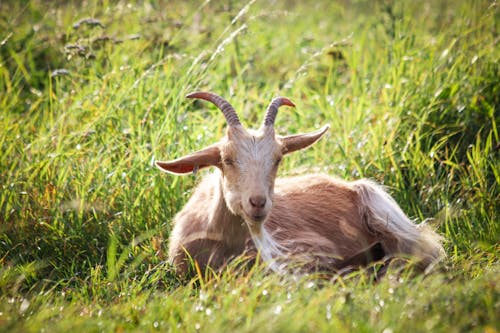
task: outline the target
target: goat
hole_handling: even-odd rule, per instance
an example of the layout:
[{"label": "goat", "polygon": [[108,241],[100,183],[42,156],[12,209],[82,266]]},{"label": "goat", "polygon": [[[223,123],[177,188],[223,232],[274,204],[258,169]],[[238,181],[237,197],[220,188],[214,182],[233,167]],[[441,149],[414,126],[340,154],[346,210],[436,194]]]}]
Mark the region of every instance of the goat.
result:
[{"label": "goat", "polygon": [[410,256],[416,258],[421,267],[431,267],[443,257],[444,253],[439,236],[425,224],[415,225],[403,212],[392,197],[380,186],[370,180],[364,179],[349,182],[321,174],[314,174],[285,178],[276,178],[278,168],[283,156],[311,145],[321,138],[328,129],[329,125],[309,133],[284,136],[275,135],[274,124],[278,108],[284,105],[294,107],[293,103],[287,98],[277,96],[268,106],[263,123],[259,130],[246,130],[242,125],[233,107],[222,97],[208,92],[196,92],[186,96],[212,102],[224,115],[228,125],[225,136],[218,142],[192,154],[170,161],[157,161],[156,166],[163,171],[175,174],[196,173],[199,169],[215,166],[215,172],[204,177],[185,206],[174,218],[174,227],[170,236],[169,257],[179,275],[186,275],[191,257],[203,269],[210,267],[216,270],[226,265],[229,261],[255,246],[263,259],[272,269],[279,271],[298,263],[308,271],[326,270],[337,271],[349,266],[359,266],[386,256]]}]

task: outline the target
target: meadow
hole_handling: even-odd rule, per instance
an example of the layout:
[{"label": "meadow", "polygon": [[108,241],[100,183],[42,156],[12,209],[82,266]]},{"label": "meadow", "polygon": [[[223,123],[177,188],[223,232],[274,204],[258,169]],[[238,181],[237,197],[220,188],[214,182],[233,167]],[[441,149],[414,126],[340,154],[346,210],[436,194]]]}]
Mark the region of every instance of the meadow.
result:
[{"label": "meadow", "polygon": [[[197,1],[0,1],[0,332],[123,332],[127,331],[218,332],[500,332],[500,157],[499,10],[497,1],[438,0],[268,1],[257,0]],[[409,269],[393,268],[377,283],[361,271],[331,280],[316,276],[280,276],[268,272],[262,264],[243,272],[234,264],[222,272],[179,282],[166,258],[172,219],[188,199],[193,187],[206,171],[182,177],[163,174],[154,167],[154,161],[176,158],[209,145],[224,135],[225,119],[212,105],[185,99],[185,95],[196,90],[212,91],[231,101],[245,126],[257,127],[270,100],[277,95],[288,96],[298,107],[279,111],[276,123],[277,133],[290,134],[313,130],[328,123],[332,126],[326,137],[308,150],[285,157],[279,175],[325,172],[346,179],[370,178],[384,184],[409,217],[419,222],[428,220],[443,237],[447,257],[430,275],[416,275]]]}]

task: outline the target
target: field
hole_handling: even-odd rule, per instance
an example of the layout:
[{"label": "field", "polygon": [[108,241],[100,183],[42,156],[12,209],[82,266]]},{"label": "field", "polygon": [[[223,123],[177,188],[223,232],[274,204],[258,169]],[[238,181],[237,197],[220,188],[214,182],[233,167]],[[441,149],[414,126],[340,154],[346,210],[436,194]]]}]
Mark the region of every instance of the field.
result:
[{"label": "field", "polygon": [[[126,331],[225,332],[500,332],[500,157],[499,10],[497,1],[395,1],[169,1],[121,2],[100,1],[0,1],[0,332],[122,332]],[[285,157],[279,175],[325,172],[347,179],[370,178],[384,184],[406,213],[418,222],[428,219],[445,239],[446,258],[431,275],[414,275],[410,269],[391,269],[385,278],[375,283],[361,271],[329,282],[317,276],[280,276],[268,273],[262,264],[242,273],[236,265],[208,277],[179,282],[166,260],[171,223],[204,173],[182,177],[163,174],[153,166],[155,160],[176,158],[217,141],[224,133],[225,119],[212,105],[184,99],[185,94],[197,90],[213,91],[231,101],[245,126],[258,127],[268,102],[277,95],[288,96],[298,107],[280,110],[276,123],[278,133],[289,134],[310,131],[328,123],[332,126],[326,137],[308,150]]]}]

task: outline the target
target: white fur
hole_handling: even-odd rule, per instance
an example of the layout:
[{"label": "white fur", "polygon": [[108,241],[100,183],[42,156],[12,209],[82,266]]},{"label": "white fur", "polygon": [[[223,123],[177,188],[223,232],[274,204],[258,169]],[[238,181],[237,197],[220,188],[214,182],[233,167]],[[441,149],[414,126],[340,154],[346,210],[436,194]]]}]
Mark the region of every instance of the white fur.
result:
[{"label": "white fur", "polygon": [[389,195],[378,185],[370,181],[364,179],[356,182],[355,187],[361,189],[359,192],[362,204],[368,208],[374,218],[385,224],[388,229],[393,233],[398,236],[405,239],[416,239],[419,235],[418,231],[415,226],[400,208],[393,198]]},{"label": "white fur", "polygon": [[263,225],[261,227],[259,232],[254,232],[250,228],[250,232],[255,245],[265,263],[274,271],[279,273],[283,272],[284,264],[281,264],[277,261],[284,256],[284,251],[286,250],[283,246],[276,242],[270,233],[266,229]]},{"label": "white fur", "polygon": [[408,218],[395,201],[381,186],[368,180],[363,179],[355,182],[354,187],[357,191],[361,200],[362,205],[369,213],[371,217],[368,222],[368,227],[378,231],[385,230],[397,237],[399,243],[398,247],[401,252],[409,253],[403,249],[409,250],[429,264],[428,270],[432,268],[432,264],[436,263],[446,255],[441,244],[441,238],[426,225],[422,224],[416,225]]}]

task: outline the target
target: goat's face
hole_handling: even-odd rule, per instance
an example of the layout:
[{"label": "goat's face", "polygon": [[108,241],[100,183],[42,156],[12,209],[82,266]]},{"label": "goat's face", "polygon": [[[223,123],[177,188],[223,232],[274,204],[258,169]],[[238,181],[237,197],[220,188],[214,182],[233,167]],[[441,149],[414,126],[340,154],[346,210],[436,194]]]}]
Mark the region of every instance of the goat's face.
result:
[{"label": "goat's face", "polygon": [[265,220],[271,210],[274,190],[274,184],[279,164],[283,155],[283,146],[276,139],[273,131],[245,131],[241,126],[236,128],[229,128],[227,138],[221,145],[220,168],[222,172],[222,182],[224,198],[229,209],[234,213],[243,217],[250,227],[256,227]]},{"label": "goat's face", "polygon": [[284,105],[294,106],[292,102],[285,98],[281,97],[274,99],[269,106],[262,127],[257,131],[248,131],[243,128],[234,110],[227,101],[214,94],[208,93],[195,93],[188,96],[209,100],[222,110],[228,123],[227,135],[219,142],[202,150],[178,159],[167,162],[155,162],[161,170],[177,174],[184,174],[194,172],[201,168],[215,166],[221,170],[221,180],[223,196],[227,206],[233,214],[241,216],[252,230],[257,232],[270,213],[272,207],[274,190],[274,183],[280,162],[283,155],[309,146],[318,140],[327,131],[328,125],[314,132],[281,137],[274,134],[274,120],[279,106]]}]

